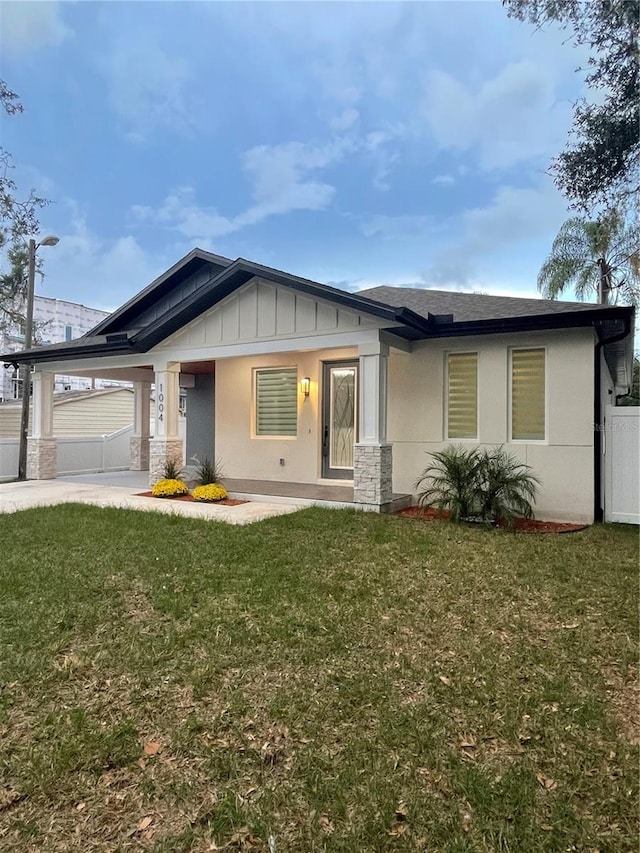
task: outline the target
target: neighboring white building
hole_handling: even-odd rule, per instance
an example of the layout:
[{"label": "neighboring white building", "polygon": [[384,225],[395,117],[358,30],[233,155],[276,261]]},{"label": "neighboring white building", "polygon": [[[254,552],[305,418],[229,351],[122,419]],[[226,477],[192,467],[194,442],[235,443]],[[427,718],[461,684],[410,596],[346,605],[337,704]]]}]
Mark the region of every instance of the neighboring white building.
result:
[{"label": "neighboring white building", "polygon": [[[64,300],[35,295],[34,306],[35,340],[38,345],[43,345],[66,342],[80,337],[110,315],[107,312]],[[93,380],[69,375],[55,375],[55,391],[85,390],[95,388],[117,387],[129,384],[112,380],[98,379]],[[0,364],[0,402],[21,398],[20,380],[13,367],[6,367]],[[24,346],[24,330],[16,325],[5,330],[0,330],[0,351],[7,353],[20,351]]]}]

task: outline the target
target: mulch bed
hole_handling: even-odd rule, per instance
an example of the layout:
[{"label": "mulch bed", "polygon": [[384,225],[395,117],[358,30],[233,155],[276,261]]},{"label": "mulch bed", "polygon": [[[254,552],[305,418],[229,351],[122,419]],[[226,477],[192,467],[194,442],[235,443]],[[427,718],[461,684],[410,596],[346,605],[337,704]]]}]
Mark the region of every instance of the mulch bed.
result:
[{"label": "mulch bed", "polygon": [[[566,533],[575,532],[587,529],[587,525],[563,523],[533,519],[517,519],[513,528],[514,532],[527,533]],[[440,511],[432,507],[424,507],[414,506],[397,511],[396,515],[425,521],[444,520],[449,518],[450,513],[445,510]]]},{"label": "mulch bed", "polygon": [[183,495],[168,497],[155,497],[151,491],[145,491],[147,492],[137,493],[137,496],[152,498],[162,500],[172,500],[205,504],[214,504],[220,506],[235,506],[249,503],[245,500],[231,499],[229,498],[213,502],[199,501],[195,501],[191,495]]}]

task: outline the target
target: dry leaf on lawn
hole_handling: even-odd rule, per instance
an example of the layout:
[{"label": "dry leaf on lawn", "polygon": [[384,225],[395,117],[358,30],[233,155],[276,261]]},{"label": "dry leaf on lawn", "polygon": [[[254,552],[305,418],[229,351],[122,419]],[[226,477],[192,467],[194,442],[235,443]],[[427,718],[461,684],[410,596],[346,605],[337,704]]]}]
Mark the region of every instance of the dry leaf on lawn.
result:
[{"label": "dry leaf on lawn", "polygon": [[157,741],[150,741],[144,744],[144,754],[148,756],[153,756],[159,753],[162,749],[162,744]]},{"label": "dry leaf on lawn", "polygon": [[153,816],[146,816],[140,820],[137,826],[137,831],[144,831],[150,826],[153,821]]},{"label": "dry leaf on lawn", "polygon": [[319,822],[322,830],[327,834],[331,834],[334,830],[334,826],[332,822],[327,815],[320,815]]},{"label": "dry leaf on lawn", "polygon": [[544,790],[553,790],[557,788],[557,782],[549,777],[541,773],[536,774],[536,778],[538,782]]},{"label": "dry leaf on lawn", "polygon": [[406,820],[408,815],[408,811],[406,803],[402,801],[397,804],[395,813],[396,821],[401,822]]}]

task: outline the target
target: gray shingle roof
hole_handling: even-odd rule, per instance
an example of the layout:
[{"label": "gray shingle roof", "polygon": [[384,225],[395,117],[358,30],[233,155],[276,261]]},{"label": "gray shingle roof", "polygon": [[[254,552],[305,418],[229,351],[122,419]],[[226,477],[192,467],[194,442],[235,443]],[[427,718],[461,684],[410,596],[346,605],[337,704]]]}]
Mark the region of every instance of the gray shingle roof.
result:
[{"label": "gray shingle roof", "polygon": [[546,300],[542,299],[507,297],[406,287],[379,286],[361,291],[357,295],[395,307],[406,307],[425,317],[430,313],[436,315],[454,314],[454,322],[460,322],[534,316],[589,310],[600,307],[591,303]]}]

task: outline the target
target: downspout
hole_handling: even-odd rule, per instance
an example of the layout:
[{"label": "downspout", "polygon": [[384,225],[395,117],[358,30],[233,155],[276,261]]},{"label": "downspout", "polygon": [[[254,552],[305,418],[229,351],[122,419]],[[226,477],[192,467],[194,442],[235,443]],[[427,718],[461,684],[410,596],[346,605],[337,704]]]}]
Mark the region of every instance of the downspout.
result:
[{"label": "downspout", "polygon": [[601,432],[602,426],[601,420],[602,416],[601,397],[601,349],[608,344],[617,342],[628,336],[631,330],[631,319],[628,315],[623,318],[624,322],[624,331],[597,341],[594,347],[594,481],[594,522],[601,522],[603,518],[603,508],[601,504],[602,472],[602,436]]}]

